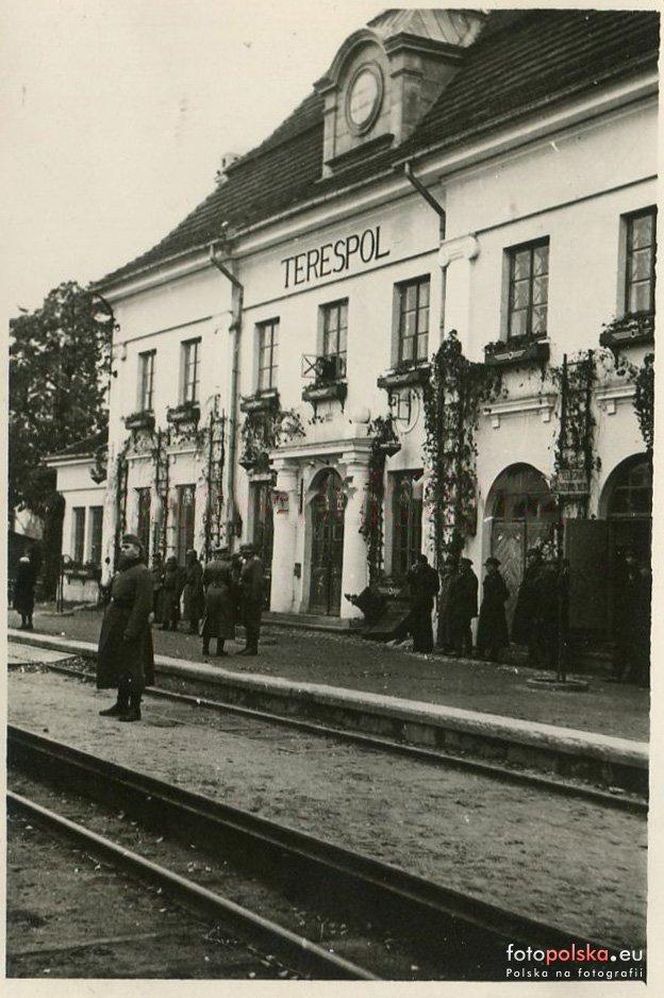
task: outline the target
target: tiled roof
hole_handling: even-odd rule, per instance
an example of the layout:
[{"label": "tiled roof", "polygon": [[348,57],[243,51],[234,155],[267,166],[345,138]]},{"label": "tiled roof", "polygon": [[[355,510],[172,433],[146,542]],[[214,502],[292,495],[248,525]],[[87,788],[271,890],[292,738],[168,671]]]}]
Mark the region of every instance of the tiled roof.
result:
[{"label": "tiled roof", "polygon": [[181,252],[198,247],[221,237],[225,225],[237,230],[265,220],[308,200],[372,177],[404,157],[433,146],[445,147],[611,81],[656,64],[659,42],[659,14],[646,11],[529,10],[520,12],[492,11],[478,40],[466,51],[462,67],[406,143],[330,176],[321,178],[323,150],[323,99],[313,92],[266,140],[231,166],[225,180],[187,218],[152,249],[100,281],[102,286]]},{"label": "tiled roof", "polygon": [[106,427],[104,430],[73,443],[56,453],[47,456],[47,460],[67,458],[73,458],[92,457],[98,448],[108,443],[108,430]]}]

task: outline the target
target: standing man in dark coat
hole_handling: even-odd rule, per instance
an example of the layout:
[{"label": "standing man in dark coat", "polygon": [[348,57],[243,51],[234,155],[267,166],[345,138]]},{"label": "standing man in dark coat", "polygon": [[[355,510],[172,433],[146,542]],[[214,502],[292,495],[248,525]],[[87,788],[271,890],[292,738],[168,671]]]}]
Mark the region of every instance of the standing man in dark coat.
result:
[{"label": "standing man in dark coat", "polygon": [[195,550],[191,549],[186,553],[185,582],[183,593],[183,613],[184,619],[189,621],[189,633],[194,634],[198,633],[199,622],[204,610],[204,597],[202,580],[203,569]]},{"label": "standing man in dark coat", "polygon": [[434,599],[439,589],[439,579],[438,574],[429,564],[426,555],[420,553],[416,562],[408,574],[411,606],[410,623],[410,628],[413,639],[413,651],[427,654],[433,652],[433,635],[431,617],[434,604]]},{"label": "standing man in dark coat", "polygon": [[36,574],[33,563],[30,558],[27,550],[20,559],[18,564],[13,595],[13,607],[21,616],[21,624],[20,629],[27,630],[33,630],[34,595],[36,580]]},{"label": "standing man in dark coat", "polygon": [[180,612],[179,608],[181,592],[181,575],[175,556],[170,556],[166,561],[163,574],[161,599],[162,607],[162,630],[170,630],[177,631]]},{"label": "standing man in dark coat", "polygon": [[448,609],[453,650],[455,655],[471,657],[473,649],[471,622],[478,612],[478,580],[472,568],[472,561],[467,558],[460,558],[459,569],[450,588]]},{"label": "standing man in dark coat", "polygon": [[235,608],[236,596],[233,578],[233,567],[228,546],[215,549],[214,559],[206,565],[203,574],[203,585],[205,592],[205,613],[202,630],[203,646],[203,654],[208,656],[211,637],[216,637],[216,656],[226,656],[224,645],[225,640],[232,640],[235,636]]},{"label": "standing man in dark coat", "polygon": [[127,534],[122,538],[120,567],[111,584],[111,598],[104,617],[99,641],[97,665],[97,689],[117,688],[118,692],[116,705],[100,712],[101,716],[116,717],[121,721],[137,721],[141,719],[140,705],[143,688],[154,681],[154,658],[150,620],[153,604],[153,589],[151,573],[143,561],[143,550],[141,542],[135,535]]},{"label": "standing man in dark coat", "polygon": [[438,642],[443,651],[447,653],[453,650],[454,645],[452,624],[450,612],[450,598],[454,588],[458,572],[458,565],[456,559],[450,554],[446,559],[441,582],[438,609],[439,620],[438,627]]},{"label": "standing man in dark coat", "polygon": [[512,625],[512,640],[515,644],[526,645],[528,649],[528,661],[534,665],[537,661],[537,632],[536,621],[539,593],[540,577],[542,569],[542,553],[540,549],[533,547],[527,552],[527,564],[519,590]]},{"label": "standing man in dark coat", "polygon": [[153,585],[153,603],[154,623],[160,625],[163,621],[163,580],[164,568],[161,556],[158,552],[153,555],[151,574]]},{"label": "standing man in dark coat", "polygon": [[241,549],[244,559],[240,577],[242,619],[246,630],[246,647],[238,654],[243,655],[257,655],[264,593],[264,572],[262,562],[256,555],[254,546],[250,544],[244,544]]},{"label": "standing man in dark coat", "polygon": [[487,658],[492,661],[498,661],[501,650],[508,645],[508,633],[505,612],[505,603],[509,597],[509,592],[505,583],[499,572],[500,560],[490,557],[485,564],[487,571],[483,585],[483,597],[479,617],[477,640],[478,651],[482,658]]}]

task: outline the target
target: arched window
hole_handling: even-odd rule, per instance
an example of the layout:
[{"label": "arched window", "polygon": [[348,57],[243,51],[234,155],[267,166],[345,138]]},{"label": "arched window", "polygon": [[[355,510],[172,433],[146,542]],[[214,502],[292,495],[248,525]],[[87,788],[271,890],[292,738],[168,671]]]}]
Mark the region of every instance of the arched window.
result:
[{"label": "arched window", "polygon": [[607,515],[608,519],[650,519],[652,508],[652,470],[650,461],[644,454],[622,462],[615,470],[607,483],[608,496]]}]

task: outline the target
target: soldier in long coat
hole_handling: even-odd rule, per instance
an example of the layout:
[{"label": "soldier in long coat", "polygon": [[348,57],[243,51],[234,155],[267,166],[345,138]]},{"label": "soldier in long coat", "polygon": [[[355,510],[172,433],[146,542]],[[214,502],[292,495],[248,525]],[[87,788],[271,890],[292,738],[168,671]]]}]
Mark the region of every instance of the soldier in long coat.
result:
[{"label": "soldier in long coat", "polygon": [[233,566],[231,561],[229,548],[225,547],[216,549],[214,558],[206,566],[203,573],[203,585],[205,593],[205,613],[202,632],[204,655],[208,655],[211,637],[216,637],[216,656],[225,656],[224,645],[225,640],[232,640],[235,636],[235,618],[236,588],[233,576]]},{"label": "soldier in long coat", "polygon": [[179,605],[182,587],[181,582],[181,575],[175,556],[170,556],[166,561],[162,581],[161,604],[162,619],[163,621],[161,629],[176,631],[180,615]]},{"label": "soldier in long coat", "polygon": [[481,657],[486,657],[493,661],[497,661],[501,650],[508,645],[508,632],[505,611],[505,604],[509,596],[509,591],[499,571],[500,561],[492,557],[485,562],[487,570],[483,585],[483,597],[479,615],[477,642],[478,651]]},{"label": "soldier in long coat", "polygon": [[185,582],[183,593],[183,618],[189,622],[189,633],[198,633],[199,622],[204,610],[204,596],[202,579],[203,569],[195,550],[191,549],[186,553]]},{"label": "soldier in long coat", "polygon": [[246,647],[239,652],[240,655],[257,655],[264,595],[264,573],[262,561],[257,557],[253,544],[245,544],[241,550],[245,560],[240,575],[241,604],[242,620],[246,630]]},{"label": "soldier in long coat", "polygon": [[150,622],[153,605],[153,586],[150,572],[143,560],[143,547],[138,537],[128,534],[123,537],[121,549],[120,568],[112,580],[110,601],[103,620],[98,649],[97,668],[97,689],[117,688],[118,693],[115,705],[100,712],[101,716],[116,717],[122,721],[136,721],[141,719],[140,705],[143,688],[154,681],[154,657]]},{"label": "soldier in long coat", "polygon": [[472,568],[472,561],[467,558],[460,558],[459,569],[454,578],[449,590],[448,603],[449,626],[454,654],[458,656],[465,655],[469,657],[472,655],[472,644],[471,621],[478,613],[478,580]]}]

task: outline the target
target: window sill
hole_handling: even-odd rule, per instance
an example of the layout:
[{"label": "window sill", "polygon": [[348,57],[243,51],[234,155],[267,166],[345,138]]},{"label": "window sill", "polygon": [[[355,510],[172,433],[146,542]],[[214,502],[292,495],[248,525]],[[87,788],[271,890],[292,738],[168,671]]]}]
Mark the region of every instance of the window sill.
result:
[{"label": "window sill", "polygon": [[191,403],[189,402],[167,410],[167,422],[175,426],[187,424],[197,424],[200,417],[200,407],[198,403]]},{"label": "window sill", "polygon": [[493,367],[505,367],[545,363],[549,360],[550,352],[550,341],[545,338],[540,339],[530,339],[526,342],[499,341],[485,346],[485,365]]},{"label": "window sill", "polygon": [[398,388],[416,385],[422,385],[428,382],[430,375],[430,365],[420,363],[412,366],[392,369],[377,379],[377,386],[382,389],[390,391]]},{"label": "window sill", "polygon": [[321,401],[334,400],[338,400],[343,404],[347,395],[347,383],[342,381],[334,381],[326,384],[314,384],[305,388],[302,393],[302,400],[315,404]]},{"label": "window sill", "polygon": [[654,313],[639,313],[624,316],[605,325],[600,336],[600,345],[611,348],[634,345],[654,343]]},{"label": "window sill", "polygon": [[279,391],[275,388],[256,393],[250,396],[242,396],[240,404],[240,410],[244,413],[272,412],[279,408]]},{"label": "window sill", "polygon": [[125,428],[130,431],[136,431],[144,429],[152,431],[155,425],[155,418],[154,413],[150,410],[146,410],[140,412],[134,413],[124,418]]}]

